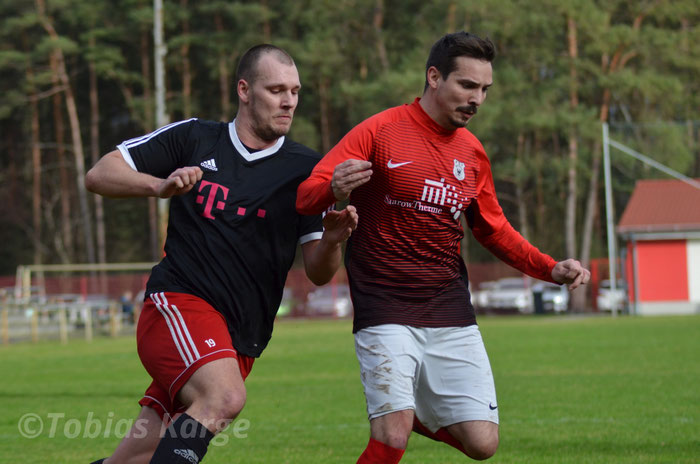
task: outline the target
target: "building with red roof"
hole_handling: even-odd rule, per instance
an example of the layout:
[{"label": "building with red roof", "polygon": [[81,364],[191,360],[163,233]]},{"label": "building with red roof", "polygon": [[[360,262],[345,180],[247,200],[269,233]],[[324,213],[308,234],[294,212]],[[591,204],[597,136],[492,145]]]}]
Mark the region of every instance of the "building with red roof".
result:
[{"label": "building with red roof", "polygon": [[624,261],[629,299],[633,314],[691,314],[700,313],[700,188],[680,180],[639,180],[618,224],[617,231],[620,237],[627,242],[626,256]]}]

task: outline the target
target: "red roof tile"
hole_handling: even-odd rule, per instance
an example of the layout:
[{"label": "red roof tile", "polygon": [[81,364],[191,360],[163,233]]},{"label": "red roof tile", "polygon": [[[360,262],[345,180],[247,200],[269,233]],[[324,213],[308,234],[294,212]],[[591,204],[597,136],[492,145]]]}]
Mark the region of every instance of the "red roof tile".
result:
[{"label": "red roof tile", "polygon": [[658,232],[700,230],[700,189],[680,180],[639,180],[637,184],[619,222],[617,229],[619,233],[634,232]]}]

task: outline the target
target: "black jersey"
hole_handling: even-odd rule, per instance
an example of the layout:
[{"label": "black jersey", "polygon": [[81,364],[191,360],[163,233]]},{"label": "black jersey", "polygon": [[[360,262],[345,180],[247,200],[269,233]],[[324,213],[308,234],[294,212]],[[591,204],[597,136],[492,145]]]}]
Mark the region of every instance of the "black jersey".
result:
[{"label": "black jersey", "polygon": [[235,130],[235,123],[214,122],[190,119],[165,126],[147,135],[124,142],[117,147],[129,165],[138,171],[165,178],[180,166],[200,166],[204,177],[186,194],[172,197],[164,258],[153,270],[147,285],[146,294],[165,291],[193,294],[205,300],[220,312],[226,319],[235,349],[243,354],[258,357],[268,343],[288,272],[293,262],[298,242],[304,243],[322,238],[322,216],[301,216],[295,210],[296,188],[310,173],[321,156],[307,147],[282,137],[271,147],[251,154],[240,141]]}]

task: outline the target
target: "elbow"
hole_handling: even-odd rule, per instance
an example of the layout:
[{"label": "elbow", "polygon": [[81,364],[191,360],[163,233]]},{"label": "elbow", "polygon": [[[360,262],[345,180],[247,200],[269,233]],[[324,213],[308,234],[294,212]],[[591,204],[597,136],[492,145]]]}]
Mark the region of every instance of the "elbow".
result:
[{"label": "elbow", "polygon": [[309,215],[318,214],[320,213],[315,213],[312,208],[309,208],[308,204],[302,200],[301,196],[297,196],[296,205],[296,212],[302,215]]},{"label": "elbow", "polygon": [[315,215],[323,213],[327,208],[333,204],[335,199],[332,195],[332,189],[330,192],[330,198],[317,194],[319,190],[311,188],[304,184],[309,181],[307,180],[298,187],[297,191],[296,204],[295,204],[297,212],[302,215]]},{"label": "elbow", "polygon": [[86,173],[84,180],[84,185],[88,191],[94,193],[98,193],[97,190],[98,181],[97,180],[97,175],[94,168],[92,168]]},{"label": "elbow", "polygon": [[322,286],[328,284],[331,280],[331,278],[329,276],[328,278],[324,277],[322,278],[317,278],[313,280],[311,280],[314,285],[318,286]]},{"label": "elbow", "polygon": [[310,272],[309,270],[306,270],[306,274],[309,280],[316,286],[322,286],[330,282],[332,278],[334,273],[329,274],[331,275],[326,275],[319,273]]}]

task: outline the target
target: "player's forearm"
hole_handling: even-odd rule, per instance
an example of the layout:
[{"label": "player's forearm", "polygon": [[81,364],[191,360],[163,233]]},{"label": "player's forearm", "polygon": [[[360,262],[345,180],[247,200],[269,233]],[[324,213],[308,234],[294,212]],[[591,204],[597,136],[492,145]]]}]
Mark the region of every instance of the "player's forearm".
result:
[{"label": "player's forearm", "polygon": [[503,228],[487,236],[476,236],[477,240],[497,257],[507,264],[532,277],[545,281],[554,282],[551,274],[552,270],[556,264],[556,261],[548,255],[543,253],[525,239],[507,223],[503,227]]},{"label": "player's forearm", "polygon": [[331,187],[330,178],[326,178],[313,175],[301,184],[297,191],[296,208],[299,213],[305,215],[313,215],[320,214],[326,210],[337,201]]},{"label": "player's forearm", "polygon": [[158,188],[163,180],[146,174],[135,171],[123,161],[118,151],[113,151],[98,161],[93,168],[89,170],[85,177],[85,184],[88,191],[105,196],[118,198],[125,197],[136,197],[157,196]]},{"label": "player's forearm", "polygon": [[333,277],[340,266],[342,258],[341,243],[333,243],[326,240],[322,239],[314,244],[312,252],[305,256],[304,264],[307,277],[317,286],[323,285],[329,282]]}]

